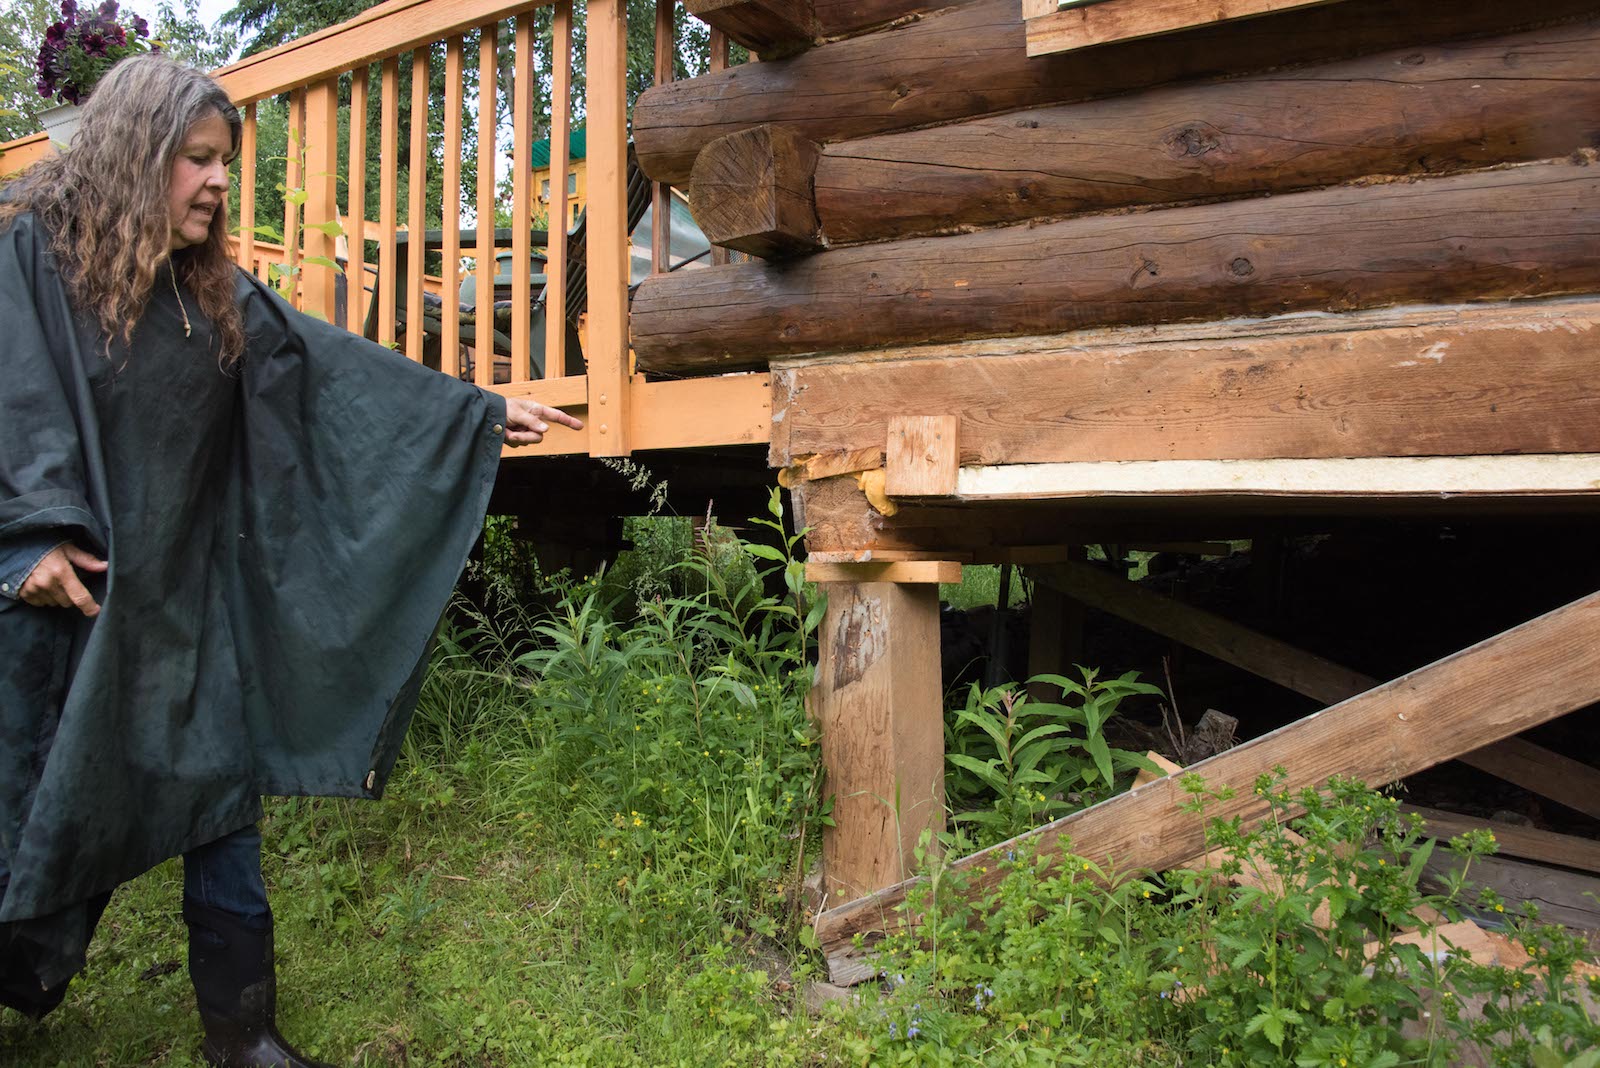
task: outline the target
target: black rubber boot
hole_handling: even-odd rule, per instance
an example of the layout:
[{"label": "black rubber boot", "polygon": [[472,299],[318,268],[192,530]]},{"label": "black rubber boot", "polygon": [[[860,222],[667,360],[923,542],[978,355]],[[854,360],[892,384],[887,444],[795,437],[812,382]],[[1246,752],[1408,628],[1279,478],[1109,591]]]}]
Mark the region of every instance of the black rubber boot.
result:
[{"label": "black rubber boot", "polygon": [[238,916],[185,899],[182,913],[189,930],[189,969],[205,1034],[202,1052],[207,1063],[218,1068],[333,1068],[303,1056],[284,1040],[275,1027],[276,990],[271,920],[263,930],[252,930]]}]

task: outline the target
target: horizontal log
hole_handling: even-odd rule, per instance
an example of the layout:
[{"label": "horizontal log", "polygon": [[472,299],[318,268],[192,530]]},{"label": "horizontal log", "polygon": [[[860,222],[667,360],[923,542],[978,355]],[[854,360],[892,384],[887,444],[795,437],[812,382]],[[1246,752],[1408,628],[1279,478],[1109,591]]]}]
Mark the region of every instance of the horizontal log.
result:
[{"label": "horizontal log", "polygon": [[1505,4],[1500,0],[1455,0],[1444,15],[1435,0],[1352,0],[1332,6],[1299,10],[1196,31],[1038,58],[1027,58],[1019,0],[976,0],[960,7],[886,30],[817,47],[786,60],[744,66],[651,88],[635,106],[633,131],[640,165],[652,179],[684,185],[700,148],[715,138],[764,123],[788,124],[810,140],[824,143],[1024,108],[1086,100],[1192,78],[1230,76],[1517,28],[1600,11],[1597,0],[1542,0],[1538,6]]},{"label": "horizontal log", "polygon": [[632,314],[633,342],[640,368],[682,374],[709,373],[762,365],[768,356],[806,352],[867,350],[889,345],[1063,331],[1102,325],[1137,325],[1405,303],[1493,299],[1600,291],[1600,169],[1580,159],[1423,180],[1331,189],[1124,216],[1097,216],[1054,223],[830,250],[788,265],[750,263],[649,278],[638,290]]},{"label": "horizontal log", "polygon": [[853,243],[1119,207],[1302,189],[1374,174],[1444,173],[1497,163],[1559,157],[1578,148],[1600,145],[1600,19],[1518,34],[1400,50],[1355,60],[990,117],[933,128],[839,142],[825,147],[815,175],[816,211],[828,244]]},{"label": "horizontal log", "polygon": [[779,56],[801,51],[809,47],[817,33],[817,24],[811,0],[684,0],[685,10],[744,47],[765,57]]},{"label": "horizontal log", "polygon": [[818,146],[783,127],[764,125],[714,140],[699,153],[691,178],[689,197],[696,221],[710,243],[767,258],[816,251],[820,246],[812,186],[818,155]]},{"label": "horizontal log", "polygon": [[[1344,702],[1190,767],[1211,786],[1235,786],[1238,794],[1207,809],[1207,820],[1196,819],[1182,804],[1188,796],[1177,779],[1165,778],[1054,822],[1034,832],[956,861],[952,867],[969,875],[968,893],[979,898],[1005,878],[1004,854],[1025,840],[1046,855],[1068,850],[1125,875],[1141,869],[1163,870],[1205,850],[1204,827],[1210,818],[1252,820],[1262,815],[1267,805],[1247,788],[1259,776],[1288,768],[1285,790],[1321,785],[1334,775],[1354,777],[1377,787],[1600,700],[1600,594],[1593,594]],[[904,907],[911,881],[821,914],[815,928],[831,966],[846,970],[881,931],[904,923]]]},{"label": "horizontal log", "polygon": [[826,38],[841,37],[856,34],[904,19],[915,17],[929,12],[958,6],[968,0],[812,0],[819,36]]},{"label": "horizontal log", "polygon": [[1593,371],[1600,346],[1600,300],[1564,300],[1478,306],[1390,310],[1209,328],[1125,329],[1033,341],[1006,355],[981,342],[942,347],[921,357],[789,366],[775,371],[771,464],[785,468],[813,454],[879,447],[895,418],[914,411],[962,413],[959,463],[995,465],[1081,461],[1198,460],[1600,452],[1600,380]]}]

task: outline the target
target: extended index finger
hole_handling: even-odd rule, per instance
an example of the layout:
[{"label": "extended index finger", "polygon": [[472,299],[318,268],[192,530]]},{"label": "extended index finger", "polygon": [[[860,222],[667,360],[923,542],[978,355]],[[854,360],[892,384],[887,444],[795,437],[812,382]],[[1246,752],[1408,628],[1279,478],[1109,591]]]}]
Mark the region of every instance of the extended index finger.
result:
[{"label": "extended index finger", "polygon": [[576,430],[583,428],[584,424],[582,420],[559,409],[545,407],[543,414],[546,421],[556,422]]}]

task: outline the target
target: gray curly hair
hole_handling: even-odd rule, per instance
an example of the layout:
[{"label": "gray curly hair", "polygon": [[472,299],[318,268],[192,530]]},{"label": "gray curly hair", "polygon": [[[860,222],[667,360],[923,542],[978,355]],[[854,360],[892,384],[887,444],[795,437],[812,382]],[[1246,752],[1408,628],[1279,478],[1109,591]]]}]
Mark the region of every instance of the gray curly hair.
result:
[{"label": "gray curly hair", "polygon": [[223,88],[206,74],[154,53],[123,59],[101,80],[84,108],[70,150],[40,161],[7,187],[8,201],[0,206],[0,228],[22,213],[33,212],[46,229],[75,307],[95,317],[106,337],[128,341],[143,314],[159,268],[171,255],[175,270],[213,325],[224,364],[236,360],[244,348],[242,319],[234,298],[234,267],[228,251],[229,222],[225,204],[212,218],[206,242],[171,253],[171,225],[167,195],[174,164],[194,124],[219,113],[230,128],[233,154],[238,154],[242,133],[242,119]]}]

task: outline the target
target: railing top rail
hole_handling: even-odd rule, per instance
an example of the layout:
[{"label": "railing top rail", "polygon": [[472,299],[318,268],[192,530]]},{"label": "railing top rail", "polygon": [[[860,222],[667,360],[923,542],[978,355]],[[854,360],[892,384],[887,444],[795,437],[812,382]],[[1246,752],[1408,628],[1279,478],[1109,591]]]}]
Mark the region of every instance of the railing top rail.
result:
[{"label": "railing top rail", "polygon": [[389,0],[352,19],[217,70],[214,74],[237,104],[241,105],[301,87],[316,81],[546,5],[552,0]]}]

